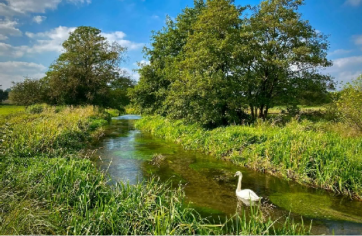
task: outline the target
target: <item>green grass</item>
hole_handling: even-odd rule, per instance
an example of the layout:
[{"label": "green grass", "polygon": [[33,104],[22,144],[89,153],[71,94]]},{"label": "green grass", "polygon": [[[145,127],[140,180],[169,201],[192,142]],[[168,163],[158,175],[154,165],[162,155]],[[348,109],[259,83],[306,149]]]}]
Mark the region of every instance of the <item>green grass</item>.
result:
[{"label": "green grass", "polygon": [[0,105],[0,117],[3,116],[20,112],[24,112],[25,111],[25,107],[23,106],[4,105]]},{"label": "green grass", "polygon": [[361,138],[345,138],[336,133],[324,129],[325,124],[314,123],[305,120],[301,122],[293,120],[282,127],[277,126],[267,122],[261,122],[248,126],[235,126],[223,127],[212,130],[206,130],[196,125],[187,125],[180,121],[173,121],[157,116],[144,117],[135,124],[137,128],[151,133],[157,136],[180,143],[187,149],[200,150],[220,158],[227,158],[237,164],[257,170],[274,174],[306,184],[315,186],[357,198],[362,199],[362,142]]},{"label": "green grass", "polygon": [[161,183],[154,178],[136,185],[130,185],[126,183],[120,183],[113,185],[108,184],[108,177],[103,173],[97,170],[93,163],[82,154],[85,147],[90,139],[99,137],[102,133],[102,127],[110,117],[100,113],[92,107],[75,108],[69,107],[57,108],[37,105],[28,109],[24,112],[0,117],[1,136],[0,157],[0,234],[52,234],[97,235],[114,234],[118,235],[135,234],[188,234],[233,234],[237,233],[248,234],[306,234],[310,232],[301,225],[295,224],[287,218],[281,226],[275,227],[275,222],[264,218],[260,210],[252,209],[251,218],[240,217],[218,224],[211,223],[204,219],[194,210],[184,203],[185,196],[181,188],[174,189],[169,183]]}]

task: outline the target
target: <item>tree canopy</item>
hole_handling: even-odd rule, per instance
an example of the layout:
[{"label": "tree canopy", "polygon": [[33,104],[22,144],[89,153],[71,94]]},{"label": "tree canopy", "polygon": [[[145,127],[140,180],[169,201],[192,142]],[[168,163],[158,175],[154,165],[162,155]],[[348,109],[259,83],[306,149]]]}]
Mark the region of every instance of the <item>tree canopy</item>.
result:
[{"label": "tree canopy", "polygon": [[127,96],[127,89],[133,87],[133,81],[124,72],[120,67],[120,63],[124,60],[126,49],[115,42],[111,43],[101,35],[101,30],[91,27],[82,26],[77,28],[74,32],[70,33],[69,38],[62,44],[64,51],[50,67],[44,78],[40,80],[30,80],[28,79],[23,82],[15,84],[11,93],[11,98],[15,103],[28,105],[40,102],[63,105],[81,105],[88,104],[121,109],[130,102]]},{"label": "tree canopy", "polygon": [[[255,8],[236,6],[232,0],[196,0],[193,8],[187,8],[173,21],[169,19],[164,29],[154,34],[152,38],[152,47],[144,50],[151,63],[140,68],[140,81],[130,94],[133,104],[143,113],[156,113],[173,118],[179,118],[209,126],[215,126],[241,122],[250,115],[252,119],[267,117],[269,109],[277,104],[291,106],[302,102],[306,103],[308,98],[327,94],[328,89],[333,89],[333,82],[330,76],[322,75],[319,70],[332,64],[326,57],[329,44],[326,36],[316,31],[298,12],[298,8],[303,4],[303,0],[264,0]],[[247,8],[253,13],[249,16],[243,14]]]}]

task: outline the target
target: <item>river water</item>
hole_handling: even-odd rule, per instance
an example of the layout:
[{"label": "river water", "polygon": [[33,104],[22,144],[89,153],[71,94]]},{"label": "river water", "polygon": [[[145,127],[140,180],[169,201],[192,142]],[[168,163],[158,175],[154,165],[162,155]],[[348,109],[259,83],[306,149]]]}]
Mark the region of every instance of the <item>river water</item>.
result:
[{"label": "river water", "polygon": [[[177,144],[153,137],[134,128],[134,123],[138,116],[123,116],[114,120],[107,128],[105,137],[94,146],[98,149],[93,158],[98,167],[109,174],[113,181],[124,181],[133,184],[153,176],[158,176],[161,181],[171,181],[174,186],[180,184],[184,185],[186,200],[204,216],[209,216],[214,219],[235,215],[237,203],[235,195],[237,179],[234,175],[236,171],[241,171],[243,174],[242,189],[251,189],[264,199],[266,205],[272,205],[272,208],[268,207],[267,212],[274,219],[289,215],[297,222],[301,222],[302,216],[305,225],[312,223],[312,234],[362,234],[362,202],[351,200],[345,197],[338,196],[323,190],[318,190],[272,176],[236,166],[231,163],[223,161],[196,151],[187,151]],[[158,154],[161,158],[153,159]]]}]

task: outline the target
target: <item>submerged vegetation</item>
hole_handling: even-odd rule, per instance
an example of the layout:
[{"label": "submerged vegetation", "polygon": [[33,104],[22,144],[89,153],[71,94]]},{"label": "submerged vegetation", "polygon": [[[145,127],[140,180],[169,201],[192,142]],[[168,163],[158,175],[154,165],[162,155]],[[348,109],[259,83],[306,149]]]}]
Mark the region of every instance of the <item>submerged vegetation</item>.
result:
[{"label": "submerged vegetation", "polygon": [[302,225],[296,224],[288,218],[284,224],[275,226],[275,222],[265,218],[261,211],[252,209],[251,218],[241,217],[219,224],[214,224],[203,218],[194,210],[184,203],[184,193],[181,187],[174,189],[167,183],[162,184],[154,178],[136,185],[121,183],[114,185],[109,185],[107,176],[95,168],[94,164],[87,158],[84,149],[88,141],[102,134],[102,126],[107,123],[108,115],[98,112],[95,108],[90,106],[81,108],[63,107],[56,108],[43,105],[36,105],[29,108],[25,111],[0,117],[1,136],[0,173],[0,234],[93,234],[220,234],[224,233],[259,234],[305,234],[309,232]]},{"label": "submerged vegetation", "polygon": [[361,178],[362,164],[362,148],[360,138],[345,138],[336,133],[324,129],[323,123],[315,123],[305,120],[301,122],[293,120],[282,127],[275,125],[271,122],[262,122],[251,125],[222,127],[208,131],[198,125],[188,125],[180,121],[174,121],[158,116],[143,117],[135,126],[142,130],[150,132],[154,135],[160,137],[180,143],[187,149],[200,150],[220,158],[229,159],[235,163],[257,170],[274,174],[303,183],[331,190],[338,193],[344,194],[362,199],[362,182]]}]

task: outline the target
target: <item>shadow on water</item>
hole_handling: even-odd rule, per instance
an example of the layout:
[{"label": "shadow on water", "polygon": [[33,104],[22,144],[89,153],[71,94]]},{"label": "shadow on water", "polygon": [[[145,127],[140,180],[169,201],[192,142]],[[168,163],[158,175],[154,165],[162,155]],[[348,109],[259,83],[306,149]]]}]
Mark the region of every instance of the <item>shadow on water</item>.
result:
[{"label": "shadow on water", "polygon": [[[243,172],[242,189],[251,189],[267,200],[267,204],[273,204],[274,208],[269,211],[271,218],[276,219],[290,214],[296,222],[300,221],[302,215],[306,225],[313,221],[312,234],[362,234],[362,202],[354,201],[320,190],[310,188],[272,176],[236,166],[232,164],[198,152],[185,150],[179,145],[156,138],[147,133],[143,133],[134,128],[134,119],[139,119],[139,116],[123,116],[114,120],[111,125],[107,128],[106,135],[95,147],[99,149],[93,158],[99,168],[107,171],[113,181],[127,181],[134,184],[143,179],[155,175],[160,177],[162,182],[171,179],[175,186],[183,183],[187,201],[204,216],[210,216],[217,221],[219,217],[223,218],[235,214],[237,203],[235,192],[237,180],[234,176],[235,172],[239,170]],[[152,159],[156,153],[160,158],[156,164]]]}]

